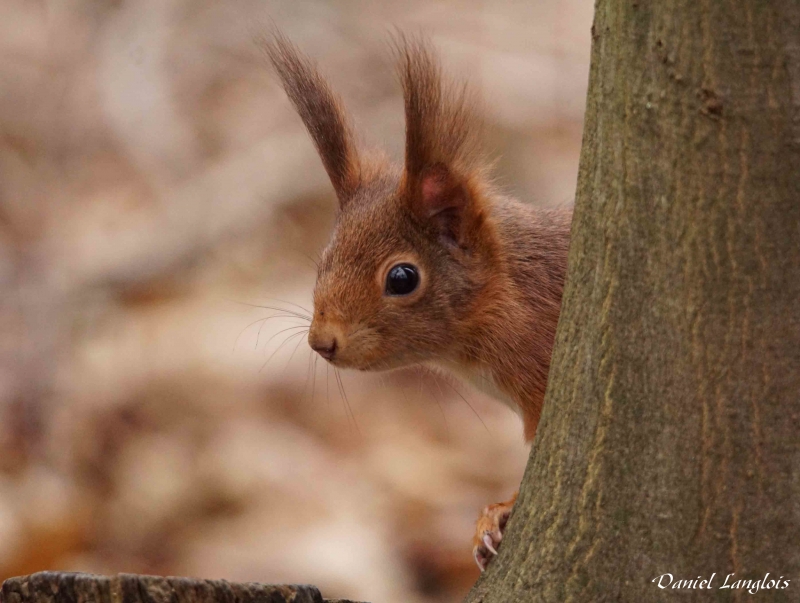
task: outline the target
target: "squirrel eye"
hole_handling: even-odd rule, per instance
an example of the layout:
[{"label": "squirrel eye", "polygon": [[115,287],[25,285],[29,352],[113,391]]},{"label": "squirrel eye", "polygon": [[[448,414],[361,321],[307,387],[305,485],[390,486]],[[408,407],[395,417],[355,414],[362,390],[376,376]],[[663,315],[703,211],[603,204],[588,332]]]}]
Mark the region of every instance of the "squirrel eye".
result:
[{"label": "squirrel eye", "polygon": [[389,271],[386,280],[386,295],[399,296],[407,295],[413,292],[419,284],[419,274],[416,267],[407,263],[403,263],[393,266]]}]

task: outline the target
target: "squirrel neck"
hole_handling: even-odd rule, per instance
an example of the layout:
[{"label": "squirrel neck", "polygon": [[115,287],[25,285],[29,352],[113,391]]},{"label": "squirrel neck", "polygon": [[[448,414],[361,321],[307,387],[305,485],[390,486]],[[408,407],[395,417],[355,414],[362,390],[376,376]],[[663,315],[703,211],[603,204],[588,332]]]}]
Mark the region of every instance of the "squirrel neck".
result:
[{"label": "squirrel neck", "polygon": [[491,395],[509,403],[520,413],[524,421],[526,440],[533,438],[542,408],[566,273],[572,209],[535,208],[507,198],[490,199],[489,217],[490,235],[494,238],[495,260],[482,292],[463,323],[464,331],[458,339],[461,345],[456,354],[457,373]]}]

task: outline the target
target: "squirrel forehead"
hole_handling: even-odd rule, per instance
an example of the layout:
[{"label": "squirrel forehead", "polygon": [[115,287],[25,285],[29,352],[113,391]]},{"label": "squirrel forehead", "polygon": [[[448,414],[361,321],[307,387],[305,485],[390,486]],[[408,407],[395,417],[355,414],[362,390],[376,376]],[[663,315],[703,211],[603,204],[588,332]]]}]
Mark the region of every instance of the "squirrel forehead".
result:
[{"label": "squirrel forehead", "polygon": [[413,245],[408,239],[408,225],[404,223],[407,219],[397,212],[384,211],[339,219],[327,247],[323,253],[318,276],[321,281],[333,278],[344,280],[366,278],[373,278],[376,270],[390,257],[397,254],[413,251]]},{"label": "squirrel forehead", "polygon": [[326,273],[346,271],[354,275],[372,276],[375,270],[392,254],[412,251],[417,234],[413,223],[413,219],[407,209],[400,193],[394,183],[384,183],[384,186],[372,187],[362,192],[340,210],[328,244],[323,253],[320,269],[320,277]]},{"label": "squirrel forehead", "polygon": [[337,305],[347,303],[361,296],[374,296],[376,279],[382,278],[376,273],[393,257],[419,258],[421,250],[415,240],[418,236],[410,220],[398,205],[383,203],[344,209],[339,215],[329,242],[322,255],[317,278],[315,297],[318,303],[329,303]]}]

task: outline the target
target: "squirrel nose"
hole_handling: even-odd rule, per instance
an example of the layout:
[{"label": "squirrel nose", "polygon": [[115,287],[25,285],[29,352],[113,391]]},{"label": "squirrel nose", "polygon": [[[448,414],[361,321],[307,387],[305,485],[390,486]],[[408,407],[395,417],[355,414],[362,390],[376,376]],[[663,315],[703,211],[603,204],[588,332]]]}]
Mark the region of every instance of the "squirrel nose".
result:
[{"label": "squirrel nose", "polygon": [[331,340],[326,342],[316,341],[311,344],[311,348],[327,360],[332,360],[335,354],[337,347],[337,340],[333,337]]}]

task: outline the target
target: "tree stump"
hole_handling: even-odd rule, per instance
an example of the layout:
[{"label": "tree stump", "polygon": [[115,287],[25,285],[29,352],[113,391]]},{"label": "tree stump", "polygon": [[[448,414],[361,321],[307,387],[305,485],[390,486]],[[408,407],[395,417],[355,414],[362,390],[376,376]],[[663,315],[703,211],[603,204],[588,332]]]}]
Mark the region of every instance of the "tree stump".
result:
[{"label": "tree stump", "polygon": [[173,577],[163,577],[128,574],[118,574],[114,576],[103,576],[79,573],[40,572],[31,575],[11,578],[4,582],[0,591],[0,603],[330,603],[355,603],[343,600],[324,599],[316,587],[307,585],[274,585],[255,583],[234,583],[221,580],[207,580]]}]

